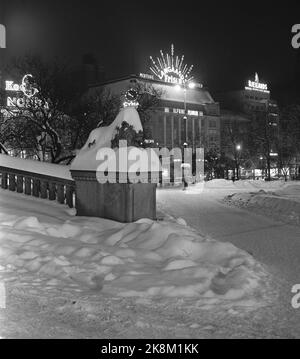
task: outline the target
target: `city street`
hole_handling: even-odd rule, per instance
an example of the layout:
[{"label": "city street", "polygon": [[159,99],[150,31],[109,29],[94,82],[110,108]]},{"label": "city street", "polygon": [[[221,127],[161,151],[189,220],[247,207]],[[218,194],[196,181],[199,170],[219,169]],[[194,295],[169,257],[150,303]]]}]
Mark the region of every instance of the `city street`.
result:
[{"label": "city street", "polygon": [[180,217],[186,220],[187,224],[197,229],[203,234],[220,241],[228,241],[252,254],[259,261],[265,264],[274,275],[283,278],[287,281],[287,286],[292,286],[300,281],[300,263],[299,259],[300,247],[300,227],[287,224],[275,221],[271,218],[224,204],[222,200],[225,196],[234,192],[232,189],[218,188],[214,189],[205,189],[203,193],[191,193],[183,191],[180,189],[166,189],[158,190],[157,195],[159,205],[168,213],[175,217]]},{"label": "city street", "polygon": [[[31,0],[0,0],[0,339],[97,339],[97,351],[90,355],[82,345],[83,352],[90,358],[97,356],[144,358],[139,339],[162,351],[146,353],[163,356],[188,354],[180,349],[193,340],[199,341],[200,353],[189,353],[203,356],[203,339],[300,339],[300,23],[296,7],[289,3],[251,3],[247,6],[235,0],[216,4],[197,0],[177,7],[173,1],[155,4],[138,1],[116,2],[56,0],[39,2]],[[20,346],[21,356],[42,352]],[[66,350],[75,358],[79,350],[72,343]],[[179,341],[175,346],[164,346],[161,342]],[[124,339],[133,341],[123,346]]]}]

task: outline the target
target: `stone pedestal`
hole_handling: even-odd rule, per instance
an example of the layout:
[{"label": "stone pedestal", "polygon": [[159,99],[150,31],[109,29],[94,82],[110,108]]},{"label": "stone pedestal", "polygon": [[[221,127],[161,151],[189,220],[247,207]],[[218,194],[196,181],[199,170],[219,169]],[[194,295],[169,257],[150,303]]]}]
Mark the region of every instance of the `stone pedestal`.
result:
[{"label": "stone pedestal", "polygon": [[156,183],[98,183],[96,176],[96,172],[92,171],[75,170],[71,170],[71,174],[76,183],[76,208],[78,216],[88,216],[105,218],[121,222],[133,222],[142,218],[156,219]]}]

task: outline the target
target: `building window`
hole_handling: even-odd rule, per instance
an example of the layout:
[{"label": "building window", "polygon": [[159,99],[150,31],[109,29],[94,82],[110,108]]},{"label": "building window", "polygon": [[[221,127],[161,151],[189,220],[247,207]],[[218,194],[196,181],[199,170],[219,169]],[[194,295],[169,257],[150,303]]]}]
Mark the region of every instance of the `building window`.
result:
[{"label": "building window", "polygon": [[171,146],[172,144],[172,126],[173,128],[172,123],[173,119],[169,116],[166,116],[166,144],[167,146]]},{"label": "building window", "polygon": [[209,128],[216,128],[217,127],[217,123],[216,120],[209,120]]},{"label": "building window", "polygon": [[212,144],[212,143],[216,144],[218,141],[218,136],[216,135],[210,135],[209,138],[209,143]]},{"label": "building window", "polygon": [[164,112],[169,113],[170,112],[168,107],[165,107],[164,110]]},{"label": "building window", "polygon": [[178,117],[174,117],[173,119],[174,123],[173,127],[173,131],[174,145],[176,146],[180,146],[179,131],[179,119]]}]

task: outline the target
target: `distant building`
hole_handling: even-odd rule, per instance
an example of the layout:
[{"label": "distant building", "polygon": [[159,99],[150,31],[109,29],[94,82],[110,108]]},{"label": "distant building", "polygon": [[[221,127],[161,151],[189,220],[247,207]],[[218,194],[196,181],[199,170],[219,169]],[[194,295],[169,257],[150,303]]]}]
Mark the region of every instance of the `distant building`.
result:
[{"label": "distant building", "polygon": [[178,87],[171,83],[164,82],[142,74],[138,75],[133,75],[123,78],[114,80],[90,87],[90,93],[101,87],[110,90],[112,94],[118,95],[122,98],[127,90],[134,87],[139,84],[150,84],[156,89],[160,90],[162,94],[158,106],[153,111],[149,124],[154,143],[161,147],[166,147],[171,148],[183,146],[184,143],[193,148],[205,146],[207,148],[216,147],[220,148],[220,132],[219,105],[213,99],[207,89],[196,83],[194,88],[185,88]]},{"label": "distant building", "polygon": [[239,111],[228,110],[221,108],[220,113],[221,144],[220,149],[221,147],[221,154],[229,156],[233,153],[233,148],[234,144],[232,141],[228,141],[228,130],[231,129],[238,131],[242,135],[248,132],[249,124],[250,121],[245,114],[238,112]]},{"label": "distant building", "polygon": [[[274,138],[278,135],[279,115],[279,111],[277,102],[271,98],[270,91],[267,84],[260,81],[257,72],[253,79],[248,80],[244,88],[236,90],[215,94],[216,99],[219,101],[221,108],[221,151],[225,156],[230,157],[235,151],[233,142],[228,141],[228,128],[234,129],[234,131],[240,133],[242,139],[251,129],[251,122],[256,120],[256,123],[263,123],[267,130],[272,132]],[[254,171],[258,161],[249,161],[248,168]],[[273,146],[275,150],[276,145],[274,141]],[[277,155],[276,150],[273,155]]]},{"label": "distant building", "polygon": [[277,102],[270,97],[270,92],[267,84],[260,82],[259,78],[256,72],[254,80],[248,80],[246,86],[242,89],[215,94],[216,99],[220,102],[222,108],[229,109],[229,110],[245,114],[251,119],[262,114],[268,114],[272,123],[278,124],[278,107]]},{"label": "distant building", "polygon": [[98,88],[105,88],[110,90],[112,94],[118,95],[122,98],[128,89],[137,87],[141,84],[152,85],[154,89],[159,90],[162,94],[158,106],[153,110],[149,124],[152,135],[152,139],[157,146],[170,148],[179,147],[186,145],[194,149],[201,147],[208,149],[213,147],[220,148],[220,113],[219,104],[214,101],[207,88],[196,82],[191,75],[193,65],[189,67],[184,63],[184,56],[179,57],[174,55],[174,47],[172,44],[170,54],[165,54],[160,50],[160,57],[151,58],[151,64],[149,73],[143,73],[105,82],[90,86],[90,94]]}]

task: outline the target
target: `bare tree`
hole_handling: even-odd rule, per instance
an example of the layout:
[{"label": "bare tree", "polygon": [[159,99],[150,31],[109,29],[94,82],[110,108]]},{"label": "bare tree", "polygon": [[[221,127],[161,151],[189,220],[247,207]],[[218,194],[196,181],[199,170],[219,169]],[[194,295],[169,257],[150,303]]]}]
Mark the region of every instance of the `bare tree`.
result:
[{"label": "bare tree", "polygon": [[266,164],[267,176],[267,180],[271,180],[271,170],[274,159],[272,155],[278,153],[278,148],[277,148],[279,132],[278,122],[274,122],[267,111],[263,112],[257,111],[254,115],[250,123],[249,131],[248,136],[248,149],[249,149],[251,158],[256,159],[262,157]]},{"label": "bare tree", "polygon": [[[14,78],[20,79],[25,74],[31,74],[29,88],[35,92],[34,96],[25,96],[20,91],[19,96],[24,96],[24,101],[5,108],[5,113],[0,122],[0,141],[12,148],[18,153],[25,150],[27,154],[36,156],[40,161],[50,161],[54,163],[68,162],[74,158],[76,149],[81,148],[91,131],[96,127],[109,125],[115,118],[121,107],[120,97],[111,93],[102,87],[93,94],[89,94],[85,87],[77,79],[68,67],[57,62],[47,63],[37,56],[26,56],[26,57],[12,61],[10,68],[6,71]],[[139,104],[138,109],[142,122],[145,127],[159,101],[160,91],[150,85],[136,84],[136,88],[139,95]]]},{"label": "bare tree", "polygon": [[296,177],[299,173],[299,165],[298,160],[300,152],[300,105],[288,105],[282,109],[280,116],[280,125],[278,141],[279,167],[281,172],[284,176],[286,181],[288,176],[294,170]]},{"label": "bare tree", "polygon": [[248,151],[246,147],[245,133],[245,129],[247,125],[238,121],[233,118],[225,122],[223,132],[223,140],[226,150],[224,160],[226,157],[226,165],[230,164],[234,166],[235,178],[239,180],[240,174],[240,168],[242,164],[243,160],[246,160],[248,155]]},{"label": "bare tree", "polygon": [[[70,161],[75,155],[75,150],[83,145],[92,129],[96,128],[101,118],[104,123],[109,122],[115,115],[119,108],[119,102],[110,94],[104,91],[99,91],[96,96],[89,98],[85,96],[85,89],[74,78],[73,74],[67,66],[56,62],[49,64],[43,61],[40,57],[32,56],[27,56],[21,59],[14,60],[7,72],[14,78],[20,79],[25,73],[30,73],[35,82],[30,84],[31,88],[37,89],[35,95],[30,97],[24,96],[24,101],[17,102],[12,106],[4,108],[5,113],[0,122],[0,141],[12,148],[18,153],[25,150],[28,155],[36,156],[41,161],[49,160],[54,163],[59,163],[63,161]],[[21,92],[18,96],[23,96]]]}]

